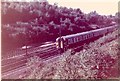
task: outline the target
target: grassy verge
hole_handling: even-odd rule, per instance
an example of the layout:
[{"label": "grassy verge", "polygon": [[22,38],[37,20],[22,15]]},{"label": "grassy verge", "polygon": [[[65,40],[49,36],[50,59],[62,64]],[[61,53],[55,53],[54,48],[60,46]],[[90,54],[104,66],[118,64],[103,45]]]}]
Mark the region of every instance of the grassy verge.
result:
[{"label": "grassy verge", "polygon": [[[118,51],[118,39],[119,38],[115,39],[117,34],[118,34],[118,31],[116,31],[112,33],[102,37],[94,42],[93,42],[88,45],[84,47],[84,49],[79,52],[78,51],[75,55],[71,55],[69,50],[67,51],[56,60],[51,62],[44,62],[38,57],[34,57],[30,59],[29,60],[27,64],[28,66],[32,66],[30,65],[34,66],[25,72],[29,74],[25,76],[22,78],[37,79],[42,79],[40,78],[47,79],[80,79],[97,78],[117,78],[118,76],[118,55],[117,57]],[[113,39],[115,40],[112,40]],[[111,40],[113,41],[110,41]]]}]

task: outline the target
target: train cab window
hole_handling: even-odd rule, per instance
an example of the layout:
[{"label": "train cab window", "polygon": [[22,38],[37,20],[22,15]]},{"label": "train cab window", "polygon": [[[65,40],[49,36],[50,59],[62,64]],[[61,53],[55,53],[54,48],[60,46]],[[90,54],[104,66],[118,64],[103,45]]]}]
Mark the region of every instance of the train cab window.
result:
[{"label": "train cab window", "polygon": [[61,48],[64,48],[64,40],[62,38],[60,44]]},{"label": "train cab window", "polygon": [[57,48],[60,48],[60,38],[57,38],[56,40],[56,44]]}]

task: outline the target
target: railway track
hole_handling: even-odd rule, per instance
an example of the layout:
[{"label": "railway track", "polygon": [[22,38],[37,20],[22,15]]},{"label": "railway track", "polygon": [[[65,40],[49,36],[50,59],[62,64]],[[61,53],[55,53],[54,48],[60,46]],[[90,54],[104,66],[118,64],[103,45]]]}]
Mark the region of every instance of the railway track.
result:
[{"label": "railway track", "polygon": [[[25,54],[26,53],[26,50],[25,49],[17,49],[17,50],[13,50],[9,52],[8,53],[2,54],[2,59],[6,59],[14,56],[21,55],[21,54]],[[47,48],[50,48],[50,45],[52,47],[55,46],[55,43],[50,43],[48,46],[44,46],[44,47],[42,47],[43,45],[42,46],[32,47],[27,49],[28,52],[33,52],[33,49],[34,51],[42,50],[46,48],[47,49]],[[48,47],[46,48],[46,47]]]},{"label": "railway track", "polygon": [[[27,59],[34,56],[35,54],[35,56],[39,56],[40,58],[45,59],[49,57],[54,56],[56,53],[57,55],[57,50],[55,44],[56,43],[53,43],[47,46],[41,46],[31,49],[26,50],[28,51],[27,56],[25,52],[21,52],[21,54],[14,55],[14,53],[12,57],[11,55],[11,57],[2,59],[2,76],[4,76],[8,74],[9,73],[10,75],[10,71],[13,71],[12,74],[14,71],[14,70],[18,68],[23,67],[26,65]],[[11,75],[7,76],[8,77]]]},{"label": "railway track", "polygon": [[[34,66],[28,66],[30,67],[24,66],[22,66],[18,68],[7,72],[8,73],[3,73],[2,76],[3,79],[17,79],[27,76],[28,73],[29,75],[28,70],[32,67]],[[53,56],[43,59],[43,62],[49,63],[55,61],[53,60],[57,60],[59,57],[59,55],[55,55],[57,56]],[[27,72],[26,73],[26,71],[27,71]]]},{"label": "railway track", "polygon": [[16,51],[13,55],[13,56],[4,57],[4,59],[2,59],[2,74],[5,74],[6,75],[8,71],[14,70],[14,69],[25,66],[26,61],[27,63],[27,58],[29,58],[35,55],[35,56],[39,56],[40,58],[45,59],[52,56],[56,55],[58,53],[58,49],[57,51],[55,43],[51,43],[48,45],[44,45],[33,48],[27,50],[27,54],[26,56],[26,51],[25,50],[21,51],[19,51],[15,56]]}]

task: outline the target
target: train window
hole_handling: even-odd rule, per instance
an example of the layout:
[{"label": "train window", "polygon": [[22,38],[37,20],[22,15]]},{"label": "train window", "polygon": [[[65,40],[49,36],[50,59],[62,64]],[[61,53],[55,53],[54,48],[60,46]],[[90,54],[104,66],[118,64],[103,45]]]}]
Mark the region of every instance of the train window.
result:
[{"label": "train window", "polygon": [[92,37],[94,37],[94,33],[92,31]]},{"label": "train window", "polygon": [[89,38],[91,38],[91,32],[89,35]]},{"label": "train window", "polygon": [[81,40],[82,42],[82,36],[81,35],[78,37],[80,43]]},{"label": "train window", "polygon": [[98,32],[95,32],[95,36],[98,36]]},{"label": "train window", "polygon": [[74,38],[72,38],[72,43],[74,43]]},{"label": "train window", "polygon": [[102,35],[106,32],[103,30],[102,30],[98,33],[101,35]]},{"label": "train window", "polygon": [[102,30],[100,33],[100,35],[104,35],[105,34],[105,30]]},{"label": "train window", "polygon": [[98,32],[99,34],[98,30],[97,32],[94,32],[94,36],[98,36]]},{"label": "train window", "polygon": [[82,40],[84,40],[84,35],[82,35]]},{"label": "train window", "polygon": [[78,42],[77,37],[76,38],[76,42]]},{"label": "train window", "polygon": [[97,36],[99,36],[101,32],[99,31],[95,33],[97,33]]},{"label": "train window", "polygon": [[110,27],[109,32],[112,32],[113,30],[113,28],[111,28]]},{"label": "train window", "polygon": [[79,35],[78,40],[81,41],[81,36],[80,37]]},{"label": "train window", "polygon": [[73,42],[75,43],[75,38],[73,38]]},{"label": "train window", "polygon": [[88,33],[87,38],[88,40],[90,37],[90,33]]},{"label": "train window", "polygon": [[92,33],[89,33],[89,38],[93,37],[92,36]]},{"label": "train window", "polygon": [[105,33],[106,35],[107,32],[107,28]]},{"label": "train window", "polygon": [[89,33],[88,36],[88,38],[91,38],[91,33]]},{"label": "train window", "polygon": [[94,38],[95,34],[93,31],[93,36]]},{"label": "train window", "polygon": [[103,30],[103,34],[106,34],[106,30]]},{"label": "train window", "polygon": [[88,34],[85,35],[85,40],[88,39]]},{"label": "train window", "polygon": [[100,35],[103,35],[104,34],[104,30],[101,30],[100,33]]},{"label": "train window", "polygon": [[86,39],[86,35],[83,35],[82,38],[84,41]]},{"label": "train window", "polygon": [[82,41],[82,36],[79,36],[79,41]]},{"label": "train window", "polygon": [[77,41],[77,38],[76,40],[77,37],[74,37],[74,43],[78,42]]},{"label": "train window", "polygon": [[90,38],[94,37],[93,36],[93,33],[90,33]]},{"label": "train window", "polygon": [[63,42],[62,40],[60,44],[61,48],[64,48]]},{"label": "train window", "polygon": [[96,36],[96,32],[93,32],[94,36]]},{"label": "train window", "polygon": [[75,44],[77,41],[78,43],[77,38],[77,37],[74,37],[73,39]]},{"label": "train window", "polygon": [[75,37],[73,38],[74,44],[76,42]]},{"label": "train window", "polygon": [[100,30],[99,33],[99,35],[103,35],[104,34],[104,30]]},{"label": "train window", "polygon": [[77,42],[79,42],[79,37],[76,37]]},{"label": "train window", "polygon": [[67,42],[68,42],[69,45],[70,43],[70,39],[69,38]]},{"label": "train window", "polygon": [[101,33],[101,31],[98,31],[96,33],[98,37]]},{"label": "train window", "polygon": [[78,37],[76,37],[76,42],[80,42],[78,40]]},{"label": "train window", "polygon": [[112,30],[109,28],[108,31],[109,32]]},{"label": "train window", "polygon": [[90,34],[88,33],[87,35],[87,39],[89,39],[90,38]]},{"label": "train window", "polygon": [[85,35],[85,40],[88,39],[88,34]]},{"label": "train window", "polygon": [[89,37],[89,34],[86,34],[86,39],[90,38]]},{"label": "train window", "polygon": [[99,32],[100,31],[96,32],[96,36],[99,36]]},{"label": "train window", "polygon": [[72,37],[70,42],[71,44],[75,42],[73,40]]},{"label": "train window", "polygon": [[74,41],[72,37],[70,43],[70,44],[74,43]]},{"label": "train window", "polygon": [[72,44],[73,42],[73,41],[70,37],[68,40],[68,44]]}]

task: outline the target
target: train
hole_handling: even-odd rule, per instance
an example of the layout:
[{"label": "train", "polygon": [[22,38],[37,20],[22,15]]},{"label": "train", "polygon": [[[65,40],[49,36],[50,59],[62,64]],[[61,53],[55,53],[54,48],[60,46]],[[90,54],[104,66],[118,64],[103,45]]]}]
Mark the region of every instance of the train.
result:
[{"label": "train", "polygon": [[62,36],[57,38],[56,41],[56,45],[57,49],[58,49],[62,52],[66,51],[67,49],[76,47],[77,46],[81,46],[85,43],[95,40],[95,38],[98,38],[109,33],[114,31],[115,30],[117,26],[115,25],[113,26],[111,26],[107,27],[94,30],[84,32],[80,33],[78,33],[70,35]]}]

